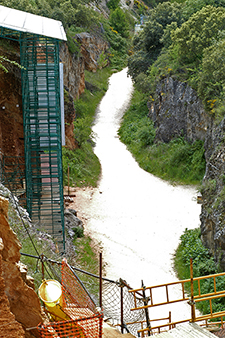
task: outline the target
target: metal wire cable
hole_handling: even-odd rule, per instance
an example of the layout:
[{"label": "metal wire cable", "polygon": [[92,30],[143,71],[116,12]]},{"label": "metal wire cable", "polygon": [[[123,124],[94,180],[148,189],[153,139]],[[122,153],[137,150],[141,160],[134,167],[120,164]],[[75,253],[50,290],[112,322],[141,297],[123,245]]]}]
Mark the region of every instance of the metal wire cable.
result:
[{"label": "metal wire cable", "polygon": [[38,259],[42,262],[47,274],[48,274],[50,278],[51,276],[44,263],[44,261],[42,261],[42,258],[38,251],[38,250],[33,240],[28,228],[25,224],[24,220],[21,214],[18,203],[17,202],[13,193],[9,190],[10,194],[10,196],[14,204],[14,206],[16,209],[19,217],[25,230],[34,249],[38,256]]}]

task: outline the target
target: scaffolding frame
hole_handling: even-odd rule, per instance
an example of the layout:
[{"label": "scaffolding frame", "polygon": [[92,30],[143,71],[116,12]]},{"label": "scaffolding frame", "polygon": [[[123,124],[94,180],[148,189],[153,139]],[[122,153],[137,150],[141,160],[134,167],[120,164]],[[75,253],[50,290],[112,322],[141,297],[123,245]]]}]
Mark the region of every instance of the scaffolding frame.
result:
[{"label": "scaffolding frame", "polygon": [[12,40],[17,40],[20,44],[21,75],[22,93],[25,158],[26,194],[26,201],[27,209],[32,220],[38,227],[41,230],[48,232],[55,240],[60,252],[65,252],[65,246],[64,211],[63,188],[62,159],[61,124],[60,99],[59,49],[59,39],[31,33],[26,33],[8,28],[2,27],[0,22],[0,37]]}]

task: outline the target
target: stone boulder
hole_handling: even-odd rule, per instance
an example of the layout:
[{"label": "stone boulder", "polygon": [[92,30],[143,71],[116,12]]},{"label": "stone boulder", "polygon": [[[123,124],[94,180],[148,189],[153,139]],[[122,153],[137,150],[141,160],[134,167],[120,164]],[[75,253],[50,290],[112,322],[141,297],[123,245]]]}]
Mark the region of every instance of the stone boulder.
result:
[{"label": "stone boulder", "polygon": [[65,226],[67,229],[69,235],[73,238],[75,234],[76,228],[80,228],[83,229],[83,222],[77,217],[77,213],[75,210],[71,209],[65,209],[64,213],[65,221]]},{"label": "stone boulder", "polygon": [[[2,276],[4,280],[5,288],[5,294],[9,303],[10,309],[14,316],[16,321],[21,324],[25,332],[25,338],[36,337],[40,337],[37,329],[29,329],[32,328],[36,328],[38,324],[42,322],[41,308],[39,299],[35,291],[31,286],[33,286],[31,279],[27,277],[24,265],[19,262],[21,245],[16,235],[12,230],[8,222],[8,200],[0,196],[0,237],[3,245],[1,249],[2,271]],[[7,334],[3,337],[8,337]],[[22,335],[17,337],[24,337]]]}]

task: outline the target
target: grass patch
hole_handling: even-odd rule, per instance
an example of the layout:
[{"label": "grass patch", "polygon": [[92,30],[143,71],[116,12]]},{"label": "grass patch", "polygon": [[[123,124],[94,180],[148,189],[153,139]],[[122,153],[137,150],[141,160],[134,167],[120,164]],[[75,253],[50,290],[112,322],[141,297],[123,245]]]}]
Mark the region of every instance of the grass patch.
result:
[{"label": "grass patch", "polygon": [[93,152],[91,144],[85,143],[81,148],[74,151],[69,150],[65,148],[63,150],[63,169],[64,185],[68,185],[68,174],[67,176],[68,164],[70,169],[70,186],[75,185],[79,187],[84,186],[91,186],[96,187],[101,172],[101,168],[100,163],[97,157]]},{"label": "grass patch", "polygon": [[[92,239],[88,235],[83,237],[75,240],[74,243],[76,247],[76,254],[77,252],[76,260],[76,264],[82,269],[96,275],[99,275],[99,268],[98,251],[98,247],[95,246]],[[80,272],[77,272],[78,275],[94,300],[98,305],[99,295],[99,279]]]},{"label": "grass patch", "polygon": [[200,184],[205,172],[205,168],[204,145],[202,141],[198,140],[192,144],[188,142],[182,137],[177,138],[167,143],[163,143],[161,142],[155,143],[155,129],[153,123],[148,117],[147,98],[135,89],[130,108],[125,113],[119,132],[120,140],[126,144],[129,150],[143,169],[165,180],[182,184],[190,184],[195,185]]},{"label": "grass patch", "polygon": [[110,68],[106,68],[99,70],[95,73],[85,71],[85,78],[89,85],[87,87],[91,89],[86,89],[79,99],[75,101],[76,119],[74,122],[74,135],[79,144],[79,148],[73,151],[64,147],[62,152],[63,154],[63,177],[64,185],[68,185],[68,165],[70,169],[70,186],[75,185],[79,187],[84,186],[91,186],[96,187],[101,171],[100,163],[97,157],[93,152],[94,138],[92,131],[92,126],[97,107],[108,88],[108,79],[113,72]]}]

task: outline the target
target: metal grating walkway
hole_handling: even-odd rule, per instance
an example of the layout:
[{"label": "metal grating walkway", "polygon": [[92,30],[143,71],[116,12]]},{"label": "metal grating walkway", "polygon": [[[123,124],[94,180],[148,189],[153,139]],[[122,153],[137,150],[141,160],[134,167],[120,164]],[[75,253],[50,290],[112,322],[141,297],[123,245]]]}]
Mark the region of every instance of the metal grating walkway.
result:
[{"label": "metal grating walkway", "polygon": [[161,334],[154,335],[154,337],[159,338],[215,338],[215,335],[208,331],[204,328],[200,327],[198,324],[194,323],[186,323],[181,325],[180,325],[175,328],[170,330],[171,331],[161,333]]}]

